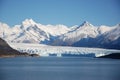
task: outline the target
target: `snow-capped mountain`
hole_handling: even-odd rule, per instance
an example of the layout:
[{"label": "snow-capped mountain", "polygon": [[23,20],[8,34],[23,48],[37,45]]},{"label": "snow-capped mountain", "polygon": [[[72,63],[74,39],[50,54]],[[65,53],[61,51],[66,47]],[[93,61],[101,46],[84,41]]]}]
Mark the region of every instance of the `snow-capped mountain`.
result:
[{"label": "snow-capped mountain", "polygon": [[[99,45],[104,48],[106,47],[109,48],[114,48],[112,49],[116,48],[114,49],[120,49],[120,24],[117,24],[112,30],[106,33],[105,33],[97,38],[98,42],[97,44]],[[98,43],[99,43],[100,44],[98,44]]]},{"label": "snow-capped mountain", "polygon": [[[94,38],[99,34],[97,30],[97,27],[96,27],[89,23],[85,21],[83,24],[78,27],[74,28],[74,30],[70,31],[69,32],[64,34],[60,37],[59,38],[60,42],[65,42],[61,45],[71,45],[76,42],[84,38],[86,38],[86,39],[90,37]],[[60,43],[59,42],[59,44],[60,44]]]},{"label": "snow-capped mountain", "polygon": [[23,42],[27,43],[31,42],[36,43],[37,42],[38,44],[40,40],[41,41],[45,39],[49,39],[47,38],[49,37],[47,33],[43,31],[39,28],[38,27],[35,22],[31,19],[30,20],[26,19],[26,20],[22,22],[22,25],[18,25],[14,27],[10,30],[12,32],[8,35],[10,36],[3,36],[3,40],[4,39],[11,42]]},{"label": "snow-capped mountain", "polygon": [[106,33],[102,34],[106,37],[104,38],[105,40],[104,41],[108,40],[111,41],[118,40],[116,39],[120,38],[120,24],[117,24],[115,28],[114,28],[110,31]]},{"label": "snow-capped mountain", "polygon": [[59,40],[55,40],[54,43],[51,44],[56,45],[71,46],[84,47],[96,47],[105,48],[120,49],[120,26],[119,24],[115,26],[112,27],[104,26],[103,25],[99,27],[95,26],[94,26],[91,24],[87,22],[84,22],[83,24],[78,27],[72,29],[75,29],[71,31],[68,31],[70,32],[64,34],[57,39]]},{"label": "snow-capped mountain", "polygon": [[98,28],[99,35],[100,34],[106,33],[114,29],[115,28],[117,27],[115,26],[111,27],[103,25],[99,27]]},{"label": "snow-capped mountain", "polygon": [[[99,35],[98,35],[94,38],[90,37],[86,39],[84,37],[83,39],[78,41],[73,44],[72,45],[72,46],[76,46],[89,47],[98,47],[105,48],[116,49],[120,49],[120,25],[119,24],[117,25],[112,27],[102,26],[98,28]],[[104,31],[106,32],[103,32]],[[102,32],[104,33],[101,33]]]},{"label": "snow-capped mountain", "polygon": [[[86,21],[79,26],[76,26],[68,27],[64,25],[53,25],[47,24],[49,25],[45,25],[38,23],[37,23],[31,19],[26,19],[20,24],[22,25],[15,25],[14,27],[10,27],[6,24],[1,22],[0,25],[0,37],[7,41],[7,42],[22,43],[36,43],[43,44],[65,46],[71,46],[94,47],[111,48],[120,49],[118,48],[120,45],[120,26],[119,24],[115,26],[111,27],[102,25],[103,26],[97,27],[99,26],[95,26]],[[111,46],[117,46],[115,47],[109,47]]]},{"label": "snow-capped mountain", "polygon": [[[7,41],[10,42],[25,43],[40,43],[45,42],[43,43],[48,42],[51,40],[51,39],[63,34],[69,31],[69,28],[65,27],[67,26],[61,25],[54,25],[56,26],[52,25],[44,25],[37,23],[31,19],[25,19],[27,20],[23,21],[21,25],[15,25],[15,26],[11,28],[5,24],[1,23],[0,25],[0,31],[1,30],[0,34],[1,33],[0,37],[1,37]],[[3,29],[1,29],[1,28],[5,28]]]},{"label": "snow-capped mountain", "polygon": [[0,37],[4,37],[9,35],[10,33],[11,35],[11,31],[8,25],[4,23],[1,23],[0,21]]}]

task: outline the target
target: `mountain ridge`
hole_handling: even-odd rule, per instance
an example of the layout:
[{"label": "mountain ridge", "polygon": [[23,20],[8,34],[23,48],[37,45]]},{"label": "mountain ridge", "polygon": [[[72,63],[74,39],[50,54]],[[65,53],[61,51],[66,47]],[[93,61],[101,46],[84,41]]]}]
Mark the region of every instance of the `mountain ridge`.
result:
[{"label": "mountain ridge", "polygon": [[[22,23],[21,25],[16,25],[13,27],[12,28],[7,25],[8,24],[2,23],[0,21],[0,37],[8,42],[21,43],[36,43],[41,44],[54,45],[67,46],[86,47],[96,47],[107,48],[111,48],[120,49],[116,47],[109,47],[109,45],[112,46],[111,43],[115,45],[113,46],[118,46],[119,48],[120,39],[119,41],[120,35],[119,29],[120,31],[120,24],[118,24],[112,27],[101,25],[103,26],[95,26],[90,23],[87,21],[85,21],[79,26],[68,27],[64,25],[43,25],[39,23],[36,23],[34,20],[30,19],[25,19]],[[111,39],[113,40],[110,41],[110,39]],[[106,45],[108,46],[105,46]]]}]

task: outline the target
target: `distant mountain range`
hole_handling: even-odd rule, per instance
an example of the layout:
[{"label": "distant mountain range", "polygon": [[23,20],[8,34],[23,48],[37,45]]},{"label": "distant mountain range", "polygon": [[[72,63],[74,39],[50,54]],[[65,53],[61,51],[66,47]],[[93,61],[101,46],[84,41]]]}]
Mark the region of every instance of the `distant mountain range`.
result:
[{"label": "distant mountain range", "polygon": [[21,43],[35,43],[51,45],[64,46],[68,46],[85,47],[96,47],[105,48],[116,49],[120,49],[120,24],[118,24],[114,26],[111,27],[102,25],[103,26],[95,26],[86,21],[84,22],[79,26],[68,27],[64,25],[43,25],[39,23],[37,23],[31,19],[25,19],[27,20],[23,21],[21,25],[16,25],[13,27],[9,27],[7,24],[0,22],[0,37],[8,42]]}]

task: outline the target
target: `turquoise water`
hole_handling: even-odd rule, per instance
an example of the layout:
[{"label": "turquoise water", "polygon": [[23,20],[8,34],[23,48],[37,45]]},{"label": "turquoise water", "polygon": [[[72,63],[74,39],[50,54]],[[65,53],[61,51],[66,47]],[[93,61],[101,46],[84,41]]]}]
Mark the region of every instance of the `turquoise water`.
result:
[{"label": "turquoise water", "polygon": [[94,58],[88,57],[90,58],[70,57],[42,57],[38,58],[34,57],[18,57],[14,58],[0,58],[0,80],[120,80],[120,60],[114,59],[104,59]]}]

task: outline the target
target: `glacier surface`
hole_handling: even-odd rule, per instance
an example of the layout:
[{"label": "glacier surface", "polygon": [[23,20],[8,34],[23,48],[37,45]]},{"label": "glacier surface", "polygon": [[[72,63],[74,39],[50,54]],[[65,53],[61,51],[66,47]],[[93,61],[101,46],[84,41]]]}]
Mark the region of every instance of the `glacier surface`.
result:
[{"label": "glacier surface", "polygon": [[21,52],[27,52],[31,54],[39,54],[41,56],[46,56],[55,55],[59,57],[63,56],[65,54],[70,55],[68,54],[73,55],[79,55],[77,56],[81,55],[85,55],[86,56],[90,54],[93,54],[95,58],[96,57],[101,56],[113,53],[119,52],[120,54],[120,50],[108,49],[97,48],[93,48],[79,47],[75,47],[61,46],[52,46],[39,44],[35,44],[21,43],[9,43],[10,46],[15,49]]}]

